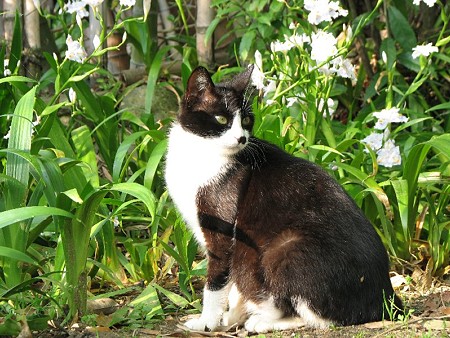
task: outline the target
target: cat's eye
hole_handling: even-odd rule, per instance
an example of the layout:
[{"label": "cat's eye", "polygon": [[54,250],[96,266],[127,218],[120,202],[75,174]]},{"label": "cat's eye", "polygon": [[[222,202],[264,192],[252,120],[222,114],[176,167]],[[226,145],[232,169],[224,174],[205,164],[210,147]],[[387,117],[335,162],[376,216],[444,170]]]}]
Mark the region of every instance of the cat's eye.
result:
[{"label": "cat's eye", "polygon": [[225,116],[221,115],[216,115],[215,118],[218,123],[222,125],[226,125],[228,123],[228,119]]},{"label": "cat's eye", "polygon": [[245,116],[242,120],[242,125],[245,127],[250,126],[252,122],[252,120],[248,115],[246,118]]}]

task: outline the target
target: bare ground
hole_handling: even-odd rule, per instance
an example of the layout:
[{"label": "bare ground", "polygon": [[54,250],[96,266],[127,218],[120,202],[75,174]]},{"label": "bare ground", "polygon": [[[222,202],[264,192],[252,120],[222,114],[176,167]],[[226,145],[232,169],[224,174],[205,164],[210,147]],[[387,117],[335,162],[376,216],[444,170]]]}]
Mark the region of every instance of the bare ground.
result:
[{"label": "bare ground", "polygon": [[439,282],[434,284],[426,291],[420,291],[408,285],[401,283],[397,291],[402,297],[409,313],[407,320],[400,322],[392,322],[386,321],[346,327],[336,327],[325,330],[320,330],[308,328],[303,328],[293,331],[276,332],[263,335],[252,335],[241,328],[235,328],[225,332],[189,332],[182,325],[186,317],[170,317],[151,328],[141,328],[133,330],[126,328],[89,327],[80,325],[67,329],[56,328],[32,333],[32,337],[45,338],[69,337],[78,338],[98,337],[104,338],[139,337],[255,337],[261,338],[290,337],[323,337],[327,338],[348,337],[364,338],[369,337],[450,337],[450,283]]}]

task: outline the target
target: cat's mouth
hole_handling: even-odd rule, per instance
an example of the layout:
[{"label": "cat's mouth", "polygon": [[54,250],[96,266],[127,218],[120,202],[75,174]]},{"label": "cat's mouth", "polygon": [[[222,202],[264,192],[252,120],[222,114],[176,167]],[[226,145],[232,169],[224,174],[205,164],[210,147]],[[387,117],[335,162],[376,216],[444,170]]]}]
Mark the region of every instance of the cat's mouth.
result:
[{"label": "cat's mouth", "polygon": [[245,141],[239,141],[238,139],[238,142],[232,145],[230,145],[226,147],[224,147],[223,151],[225,155],[231,156],[236,154],[241,151],[246,147],[247,143],[247,140],[244,136]]}]

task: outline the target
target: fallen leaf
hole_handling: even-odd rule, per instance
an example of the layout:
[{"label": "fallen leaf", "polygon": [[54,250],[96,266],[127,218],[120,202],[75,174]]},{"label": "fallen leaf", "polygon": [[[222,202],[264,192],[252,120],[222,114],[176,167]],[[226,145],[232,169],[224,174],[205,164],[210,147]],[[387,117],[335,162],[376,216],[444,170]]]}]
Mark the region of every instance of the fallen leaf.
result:
[{"label": "fallen leaf", "polygon": [[396,322],[388,321],[379,321],[375,322],[372,322],[366,323],[363,325],[365,328],[372,329],[378,329],[390,327],[396,324],[394,323]]},{"label": "fallen leaf", "polygon": [[99,326],[95,326],[97,327],[86,327],[86,331],[94,333],[103,332],[109,332],[112,330],[107,327]]},{"label": "fallen leaf", "polygon": [[433,311],[437,310],[440,306],[441,302],[440,299],[440,295],[436,294],[432,294],[425,300],[424,304],[424,308],[428,311]]},{"label": "fallen leaf", "polygon": [[444,303],[449,303],[450,306],[450,291],[444,291],[443,293],[442,291],[441,298]]},{"label": "fallen leaf", "polygon": [[449,328],[450,328],[450,322],[443,320],[429,320],[424,323],[424,327],[429,330],[445,330]]},{"label": "fallen leaf", "polygon": [[119,305],[117,302],[110,298],[100,298],[98,299],[92,300],[88,300],[87,302],[87,306],[88,312],[98,314],[103,314],[107,315],[112,313],[116,311],[119,307]]},{"label": "fallen leaf", "polygon": [[444,307],[440,308],[441,313],[445,315],[450,315],[450,307]]},{"label": "fallen leaf", "polygon": [[390,278],[391,282],[392,285],[394,289],[407,284],[407,281],[404,276],[397,274]]}]

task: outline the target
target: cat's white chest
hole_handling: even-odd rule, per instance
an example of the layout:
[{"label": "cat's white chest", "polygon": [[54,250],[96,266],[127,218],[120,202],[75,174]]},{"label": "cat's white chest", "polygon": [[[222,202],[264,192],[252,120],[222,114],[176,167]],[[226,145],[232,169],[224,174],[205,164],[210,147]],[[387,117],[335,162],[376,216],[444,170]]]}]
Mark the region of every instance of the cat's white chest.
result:
[{"label": "cat's white chest", "polygon": [[180,125],[174,124],[169,133],[169,144],[166,158],[165,179],[169,193],[177,208],[182,215],[184,219],[193,232],[198,242],[204,247],[206,243],[200,227],[196,200],[199,188],[220,177],[227,169],[230,160],[225,156],[221,154],[214,141],[193,134],[185,131]]}]

